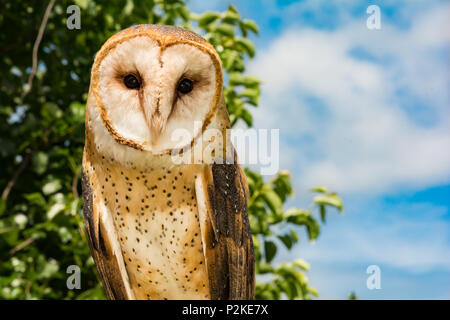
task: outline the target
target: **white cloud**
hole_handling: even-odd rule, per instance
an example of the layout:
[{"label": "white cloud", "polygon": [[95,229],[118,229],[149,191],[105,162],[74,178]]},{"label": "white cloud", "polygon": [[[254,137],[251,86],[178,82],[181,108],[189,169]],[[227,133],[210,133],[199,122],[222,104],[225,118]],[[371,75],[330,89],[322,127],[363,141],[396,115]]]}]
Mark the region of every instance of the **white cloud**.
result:
[{"label": "white cloud", "polygon": [[[327,230],[324,234],[331,241],[325,241],[327,248],[318,244],[319,248],[313,248],[302,251],[303,256],[316,262],[351,262],[376,264],[393,267],[418,273],[426,272],[436,269],[444,270],[450,273],[450,262],[448,258],[450,251],[448,244],[449,231],[449,224],[445,219],[446,208],[434,206],[427,204],[417,204],[395,207],[382,213],[384,218],[374,213],[370,210],[364,209],[364,213],[371,212],[373,217],[364,219],[360,217],[355,224],[346,222],[341,226],[344,230]],[[419,218],[412,217],[411,213],[419,211],[423,211]],[[403,218],[410,215],[408,221]],[[335,218],[333,224],[338,223]],[[345,250],[351,246],[352,250]],[[405,214],[400,217],[398,213]]]},{"label": "white cloud", "polygon": [[[304,242],[290,252],[283,251],[278,261],[289,261],[296,257],[304,258],[311,263],[312,268],[310,274],[311,284],[319,289],[322,298],[343,298],[354,289],[361,298],[448,298],[448,291],[442,281],[449,278],[450,270],[450,249],[448,245],[450,239],[448,215],[448,208],[428,203],[382,203],[377,199],[359,201],[354,199],[347,206],[344,217],[333,214],[328,215],[327,224],[322,227],[322,232],[318,240],[312,246]],[[382,290],[376,293],[366,289],[366,268],[370,265],[378,265],[382,270]],[[443,279],[439,280],[440,275]]]},{"label": "white cloud", "polygon": [[[345,193],[382,193],[392,191],[395,187],[410,188],[421,188],[450,181],[450,152],[449,73],[448,54],[450,38],[447,20],[450,6],[446,5],[417,15],[410,28],[400,29],[384,22],[381,31],[370,31],[366,29],[364,19],[353,19],[347,24],[335,30],[290,29],[277,39],[250,64],[249,72],[259,75],[263,81],[261,107],[254,110],[255,125],[262,128],[280,128],[281,142],[281,162],[294,172],[300,186],[307,187],[318,184],[325,184]],[[355,50],[360,50],[362,57],[351,53]]]}]

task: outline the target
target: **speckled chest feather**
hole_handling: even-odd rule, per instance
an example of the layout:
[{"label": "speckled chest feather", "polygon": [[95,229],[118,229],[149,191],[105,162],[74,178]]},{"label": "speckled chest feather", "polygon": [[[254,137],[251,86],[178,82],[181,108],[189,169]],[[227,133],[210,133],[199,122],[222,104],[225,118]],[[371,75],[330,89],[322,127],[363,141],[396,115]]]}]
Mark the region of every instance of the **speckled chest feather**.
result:
[{"label": "speckled chest feather", "polygon": [[208,279],[203,253],[194,183],[196,172],[201,169],[196,165],[172,167],[170,170],[163,167],[145,170],[125,169],[112,163],[104,162],[100,167],[96,167],[96,174],[101,185],[101,199],[112,216],[122,252],[131,287],[137,299],[209,299]]}]

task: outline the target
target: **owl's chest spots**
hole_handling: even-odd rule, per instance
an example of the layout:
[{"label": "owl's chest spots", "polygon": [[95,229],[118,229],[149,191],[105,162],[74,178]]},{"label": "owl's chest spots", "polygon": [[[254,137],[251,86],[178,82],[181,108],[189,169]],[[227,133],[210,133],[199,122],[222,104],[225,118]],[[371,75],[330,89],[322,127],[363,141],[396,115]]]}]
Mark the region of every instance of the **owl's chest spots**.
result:
[{"label": "owl's chest spots", "polygon": [[204,259],[194,185],[196,171],[179,168],[146,172],[131,170],[125,171],[112,167],[105,167],[102,188],[104,200],[112,215],[122,250],[124,260],[133,290],[137,299],[188,299],[193,298],[200,299],[209,297],[208,279]]}]

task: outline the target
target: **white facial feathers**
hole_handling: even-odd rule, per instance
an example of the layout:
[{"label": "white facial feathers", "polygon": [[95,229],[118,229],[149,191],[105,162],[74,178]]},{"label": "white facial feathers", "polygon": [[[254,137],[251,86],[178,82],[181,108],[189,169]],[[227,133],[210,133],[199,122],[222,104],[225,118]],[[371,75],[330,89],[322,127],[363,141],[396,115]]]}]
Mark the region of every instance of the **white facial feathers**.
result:
[{"label": "white facial feathers", "polygon": [[[198,122],[202,123],[212,107],[216,93],[216,72],[214,64],[210,56],[198,48],[188,44],[173,44],[162,50],[157,41],[145,36],[136,36],[120,43],[110,50],[101,62],[98,75],[98,92],[106,114],[117,134],[142,146],[146,150],[156,154],[180,145],[180,141],[173,141],[172,135],[176,129],[182,129],[190,133],[191,137],[186,137],[186,144],[190,142],[199,132]],[[193,83],[193,90],[185,95],[177,90],[178,83],[184,78],[190,79]],[[140,89],[129,89],[124,83],[124,77],[130,74],[136,76],[140,82]]]}]

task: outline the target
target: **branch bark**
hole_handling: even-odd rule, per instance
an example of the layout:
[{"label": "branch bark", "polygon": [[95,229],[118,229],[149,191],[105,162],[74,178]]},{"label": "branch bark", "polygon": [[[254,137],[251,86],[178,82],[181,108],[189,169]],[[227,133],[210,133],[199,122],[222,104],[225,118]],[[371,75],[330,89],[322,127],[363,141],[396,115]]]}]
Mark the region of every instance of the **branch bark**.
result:
[{"label": "branch bark", "polygon": [[20,98],[22,102],[27,94],[32,90],[33,80],[37,70],[38,58],[37,56],[40,43],[42,39],[44,31],[46,27],[50,13],[55,3],[55,0],[50,0],[45,12],[39,31],[34,43],[32,55],[32,69],[28,79],[27,87],[22,93]]},{"label": "branch bark", "polygon": [[32,154],[31,150],[28,150],[22,162],[17,170],[14,174],[13,176],[6,186],[2,193],[2,199],[7,199],[8,195],[10,194],[11,190],[24,170],[28,164],[31,158]]},{"label": "branch bark", "polygon": [[23,249],[34,242],[36,239],[33,237],[31,237],[27,239],[20,244],[13,248],[8,252],[8,256],[10,257],[17,253],[19,251]]}]

